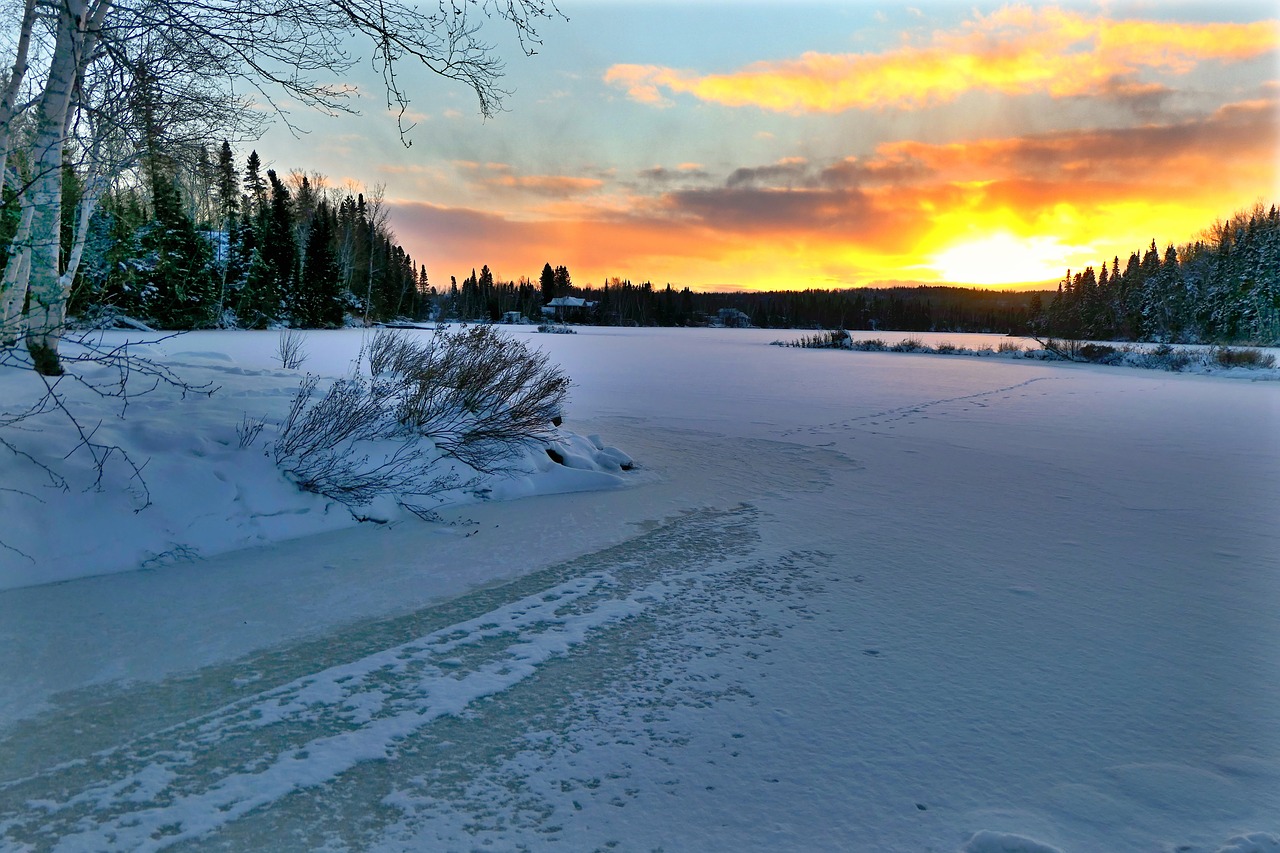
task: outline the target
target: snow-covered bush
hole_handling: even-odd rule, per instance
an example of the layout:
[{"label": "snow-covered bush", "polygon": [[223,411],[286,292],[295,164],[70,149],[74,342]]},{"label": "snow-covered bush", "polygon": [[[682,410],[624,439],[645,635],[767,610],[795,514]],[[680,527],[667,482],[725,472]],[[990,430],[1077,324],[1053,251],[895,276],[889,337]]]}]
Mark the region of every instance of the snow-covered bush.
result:
[{"label": "snow-covered bush", "polygon": [[1167,344],[1161,344],[1151,349],[1138,351],[1132,354],[1133,361],[1137,366],[1149,369],[1162,369],[1173,372],[1178,372],[1183,370],[1193,362],[1193,354],[1185,349],[1175,348]]},{"label": "snow-covered bush", "polygon": [[415,512],[419,499],[459,485],[457,476],[436,474],[436,464],[442,456],[453,457],[478,472],[494,473],[528,446],[547,443],[553,438],[571,380],[541,352],[535,352],[487,325],[417,336],[382,330],[375,334],[363,355],[370,373],[337,381],[321,396],[317,397],[318,378],[308,375],[303,381],[272,450],[275,461],[300,488],[329,497],[349,507],[364,507],[386,496]]}]

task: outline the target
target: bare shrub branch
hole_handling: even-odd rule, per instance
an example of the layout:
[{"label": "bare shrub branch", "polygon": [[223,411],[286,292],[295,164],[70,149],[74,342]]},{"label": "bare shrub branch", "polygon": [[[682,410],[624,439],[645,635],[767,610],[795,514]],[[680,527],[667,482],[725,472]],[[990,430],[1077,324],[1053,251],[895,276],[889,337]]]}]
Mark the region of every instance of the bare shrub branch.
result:
[{"label": "bare shrub branch", "polygon": [[554,419],[560,414],[572,381],[557,367],[549,364],[548,356],[486,325],[451,333],[437,334],[424,343],[386,331],[376,336],[370,348],[370,365],[404,386],[396,416],[401,423],[420,434],[430,437],[441,451],[484,473],[494,472],[526,446],[547,440],[554,434]]},{"label": "bare shrub branch", "polygon": [[240,449],[246,449],[253,445],[265,426],[265,419],[250,419],[247,413],[243,416],[241,423],[235,428],[238,439],[238,445]]},{"label": "bare shrub branch", "polygon": [[[303,380],[272,451],[275,461],[302,490],[324,495],[350,508],[367,506],[380,496],[391,495],[408,507],[405,500],[427,496],[449,488],[445,478],[427,476],[427,470],[435,458],[432,447],[419,436],[406,434],[393,417],[394,404],[387,387],[361,378],[337,380],[319,400],[314,398],[319,378],[309,374]],[[363,442],[394,440],[396,449],[380,456],[363,449]]]},{"label": "bare shrub branch", "polygon": [[[118,417],[124,418],[131,400],[165,387],[178,390],[184,400],[188,393],[212,394],[217,390],[212,384],[194,385],[183,380],[173,369],[137,351],[177,335],[109,345],[101,334],[90,331],[63,338],[70,347],[62,360],[64,371],[59,377],[41,374],[25,347],[0,348],[0,369],[27,371],[38,377],[43,386],[33,400],[14,410],[0,409],[0,431],[19,432],[38,428],[36,419],[51,414],[70,427],[76,438],[63,457],[64,462],[79,453],[88,454],[93,478],[85,490],[101,489],[109,467],[114,463],[122,465],[129,481],[135,484],[138,496],[134,512],[139,512],[151,505],[150,493],[143,473],[148,461],[135,459],[124,447],[96,437],[103,422],[87,423],[77,414],[74,402],[68,399],[69,386],[76,386],[98,397],[116,401]],[[67,492],[72,487],[66,473],[20,449],[4,432],[0,432],[0,446],[35,469],[54,488]],[[15,550],[0,539],[0,548]]]},{"label": "bare shrub branch", "polygon": [[277,357],[284,369],[297,369],[303,365],[309,356],[304,346],[307,336],[304,332],[292,328],[282,330],[279,335],[277,343]]},{"label": "bare shrub branch", "polygon": [[[484,326],[452,333],[445,331],[419,338],[383,331],[376,333],[364,351],[371,376],[339,380],[317,398],[318,377],[309,375],[303,380],[273,447],[274,460],[300,488],[332,498],[351,508],[365,506],[382,496],[393,496],[405,509],[427,518],[432,512],[418,500],[463,485],[455,474],[431,475],[430,470],[441,455],[455,458],[481,473],[495,473],[524,446],[551,438],[571,381],[540,352],[531,352],[519,342]],[[390,453],[380,453],[367,441],[395,447]]]}]

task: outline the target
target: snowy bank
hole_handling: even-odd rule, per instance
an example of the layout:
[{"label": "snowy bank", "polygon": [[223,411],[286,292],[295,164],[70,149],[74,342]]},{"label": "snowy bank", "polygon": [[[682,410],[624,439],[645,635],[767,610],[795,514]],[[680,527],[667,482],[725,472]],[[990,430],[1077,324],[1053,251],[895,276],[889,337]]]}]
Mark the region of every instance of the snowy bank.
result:
[{"label": "snowy bank", "polygon": [[920,333],[903,338],[891,344],[874,333],[833,330],[774,340],[772,345],[810,349],[837,349],[864,352],[886,352],[1081,363],[1262,380],[1280,380],[1280,353],[1275,348],[1205,345],[1172,346],[1167,344],[1106,342],[1070,340],[1005,338],[994,345],[988,342],[958,346],[944,333],[930,333],[935,339],[927,343]]},{"label": "snowy bank", "polygon": [[[397,522],[412,516],[392,494],[355,506],[300,488],[297,473],[282,469],[274,450],[307,370],[317,370],[318,397],[338,379],[361,373],[360,358],[371,334],[350,330],[309,334],[297,369],[281,368],[280,335],[274,332],[209,332],[143,337],[125,332],[96,332],[89,341],[112,358],[73,363],[68,375],[48,387],[36,373],[12,364],[0,368],[0,400],[4,400],[0,452],[0,589],[164,565],[352,526],[362,521]],[[622,486],[631,461],[625,452],[549,423],[537,441],[523,443],[495,470],[477,460],[485,472],[445,455],[427,441],[419,449],[427,488],[411,505],[422,514],[461,504]],[[403,440],[352,441],[336,448],[345,460],[362,459],[375,468],[403,449]],[[86,348],[67,345],[73,356]]]}]

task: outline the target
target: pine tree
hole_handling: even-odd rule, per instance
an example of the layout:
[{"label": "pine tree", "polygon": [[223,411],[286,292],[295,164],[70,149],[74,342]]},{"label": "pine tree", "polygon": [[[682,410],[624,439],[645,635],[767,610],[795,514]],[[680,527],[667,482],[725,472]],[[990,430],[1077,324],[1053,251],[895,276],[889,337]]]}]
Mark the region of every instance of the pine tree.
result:
[{"label": "pine tree", "polygon": [[244,208],[245,217],[257,216],[265,207],[267,200],[267,185],[260,175],[261,161],[255,149],[247,158],[243,182],[244,192],[248,199]]},{"label": "pine tree", "polygon": [[255,328],[263,328],[294,312],[296,296],[293,292],[297,274],[297,250],[294,243],[288,191],[272,169],[267,174],[271,189],[271,203],[258,206],[253,229],[252,249],[244,284],[238,295],[237,314],[242,324]]},{"label": "pine tree", "polygon": [[164,175],[152,174],[155,214],[152,223],[143,229],[140,245],[146,265],[139,277],[143,315],[162,328],[179,329],[207,327],[213,323],[213,314],[217,304],[212,265],[212,252],[208,241],[198,233],[183,207],[176,186]]},{"label": "pine tree", "polygon": [[340,294],[340,274],[334,240],[335,223],[327,204],[322,199],[316,207],[310,228],[298,285],[294,320],[300,325],[307,327],[335,327],[341,325],[343,318],[343,306]]},{"label": "pine tree", "polygon": [[562,265],[556,267],[554,271],[554,284],[555,292],[561,296],[569,296],[572,285],[572,283],[568,268]]},{"label": "pine tree", "polygon": [[220,148],[215,181],[215,188],[217,196],[218,227],[223,235],[220,242],[220,250],[216,258],[219,269],[219,301],[215,317],[221,324],[223,312],[228,304],[229,287],[241,277],[243,270],[238,262],[240,255],[237,239],[239,232],[237,220],[240,199],[239,186],[234,163],[233,153],[228,141],[223,140]]},{"label": "pine tree", "polygon": [[542,296],[542,301],[544,305],[548,303],[556,297],[556,284],[554,271],[549,263],[545,263],[540,278],[540,285]]}]

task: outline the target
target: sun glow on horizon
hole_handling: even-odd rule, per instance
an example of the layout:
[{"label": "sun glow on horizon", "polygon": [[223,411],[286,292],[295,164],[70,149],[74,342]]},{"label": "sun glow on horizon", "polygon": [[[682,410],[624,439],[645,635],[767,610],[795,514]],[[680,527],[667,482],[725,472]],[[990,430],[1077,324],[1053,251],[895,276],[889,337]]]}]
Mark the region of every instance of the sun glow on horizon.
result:
[{"label": "sun glow on horizon", "polygon": [[1004,230],[982,238],[957,243],[931,256],[930,267],[949,282],[987,286],[1001,286],[1038,283],[1054,280],[1061,277],[1076,249],[1062,244],[1052,237],[1019,237]]}]

